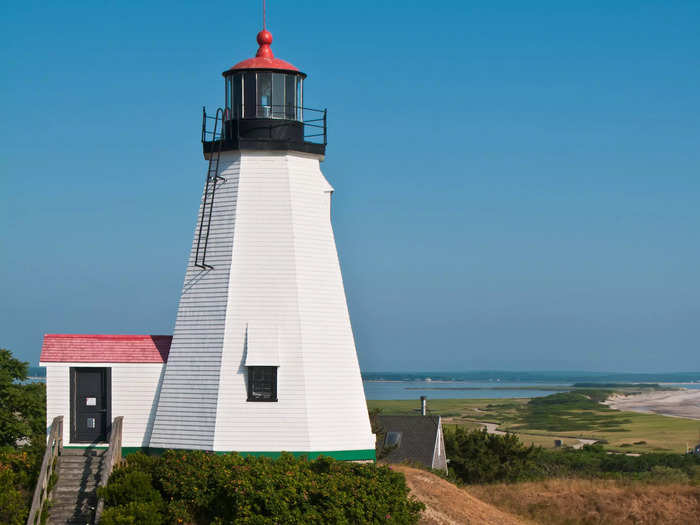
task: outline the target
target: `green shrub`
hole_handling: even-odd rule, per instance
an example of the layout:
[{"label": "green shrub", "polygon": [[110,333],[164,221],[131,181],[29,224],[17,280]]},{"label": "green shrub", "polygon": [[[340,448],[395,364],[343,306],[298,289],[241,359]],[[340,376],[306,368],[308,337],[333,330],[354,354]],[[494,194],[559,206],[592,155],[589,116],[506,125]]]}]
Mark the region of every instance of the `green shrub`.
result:
[{"label": "green shrub", "polygon": [[700,484],[700,464],[696,465],[692,465],[686,468],[684,471],[687,474],[690,481],[696,484]]},{"label": "green shrub", "polygon": [[513,482],[529,479],[536,470],[535,458],[538,448],[524,446],[515,434],[496,435],[487,433],[485,429],[470,431],[457,427],[454,431],[445,433],[445,445],[451,471],[461,482],[470,483]]},{"label": "green shrub", "polygon": [[17,360],[9,350],[0,348],[0,447],[9,447],[16,448],[16,443],[26,439],[40,443],[45,442],[45,409],[46,389],[43,383],[27,382],[28,363]]},{"label": "green shrub", "polygon": [[642,473],[639,478],[643,480],[654,483],[688,483],[690,477],[682,470],[664,466],[653,466],[650,471]]},{"label": "green shrub", "polygon": [[106,504],[114,506],[123,505],[133,502],[152,503],[162,503],[162,496],[153,486],[152,476],[148,473],[140,471],[123,469],[124,470],[117,470],[111,478],[108,486],[99,488],[98,493],[100,497],[104,498]]},{"label": "green shrub", "polygon": [[611,390],[574,390],[531,399],[527,404],[516,409],[516,416],[513,422],[519,425],[524,425],[531,429],[547,430],[551,432],[604,430],[608,432],[625,432],[624,425],[631,421],[602,403],[612,392]]},{"label": "green shrub", "polygon": [[19,448],[5,447],[0,448],[0,524],[22,524],[26,521],[30,508],[34,489],[43,453],[43,448],[39,446],[28,446]]},{"label": "green shrub", "polygon": [[[15,359],[10,351],[0,348],[0,523],[13,525],[25,522],[28,514],[45,447],[46,438],[45,413],[45,399],[46,389],[43,383],[27,382],[28,363]],[[18,442],[28,442],[29,444],[17,445]]]},{"label": "green shrub", "polygon": [[102,516],[100,523],[102,525],[142,525],[146,524],[153,525],[163,525],[166,521],[162,503],[133,501],[124,505],[115,507],[106,508]]},{"label": "green shrub", "polygon": [[148,523],[238,523],[242,524],[307,523],[311,524],[416,523],[423,505],[409,496],[403,475],[382,466],[341,462],[325,457],[312,461],[286,454],[275,460],[263,457],[242,457],[236,454],[217,455],[194,451],[171,451],[160,457],[147,457],[141,454],[128,457],[126,465],[115,470],[105,488],[99,492],[105,497],[107,508],[102,522],[108,525],[138,523],[149,512]]},{"label": "green shrub", "polygon": [[4,487],[0,492],[0,523],[11,525],[21,525],[26,521],[27,513],[26,495],[18,488],[17,476],[9,466],[0,463],[0,487]]},{"label": "green shrub", "polygon": [[600,444],[586,445],[580,449],[566,448],[555,450],[548,450],[537,447],[525,447],[514,434],[504,436],[488,435],[485,430],[467,431],[458,427],[454,432],[445,431],[445,442],[447,455],[450,460],[450,473],[459,481],[472,484],[479,483],[506,482],[566,477],[625,479],[659,482],[700,483],[700,457],[690,454],[650,453],[633,456],[609,453]]}]

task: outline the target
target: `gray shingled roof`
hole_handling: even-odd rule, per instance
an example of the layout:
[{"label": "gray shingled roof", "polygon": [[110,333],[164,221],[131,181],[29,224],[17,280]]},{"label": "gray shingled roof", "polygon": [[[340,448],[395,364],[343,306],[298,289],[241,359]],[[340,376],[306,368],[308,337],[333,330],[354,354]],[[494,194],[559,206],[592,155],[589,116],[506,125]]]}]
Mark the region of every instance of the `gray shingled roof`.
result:
[{"label": "gray shingled roof", "polygon": [[[401,432],[402,436],[399,446],[392,450],[388,455],[383,458],[387,462],[396,463],[404,461],[413,461],[421,463],[430,468],[432,464],[437,434],[440,420],[439,416],[401,416],[379,415],[378,419],[385,432]],[[384,443],[377,443],[377,451],[378,455]]]}]

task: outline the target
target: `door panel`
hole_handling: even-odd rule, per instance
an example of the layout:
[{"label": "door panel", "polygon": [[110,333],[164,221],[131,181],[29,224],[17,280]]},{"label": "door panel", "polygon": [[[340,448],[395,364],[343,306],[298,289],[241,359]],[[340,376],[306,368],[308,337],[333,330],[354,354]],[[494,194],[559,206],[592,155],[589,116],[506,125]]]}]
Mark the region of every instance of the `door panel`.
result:
[{"label": "door panel", "polygon": [[108,438],[107,434],[109,423],[111,419],[110,408],[110,368],[71,368],[71,382],[73,415],[71,429],[71,442],[84,443],[105,442]]}]

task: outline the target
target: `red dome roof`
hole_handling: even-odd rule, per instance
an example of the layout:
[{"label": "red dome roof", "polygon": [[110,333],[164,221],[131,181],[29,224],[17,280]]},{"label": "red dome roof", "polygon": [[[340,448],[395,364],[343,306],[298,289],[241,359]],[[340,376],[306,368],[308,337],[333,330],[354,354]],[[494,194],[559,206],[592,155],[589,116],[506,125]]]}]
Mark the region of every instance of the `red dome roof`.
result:
[{"label": "red dome roof", "polygon": [[259,47],[255,57],[241,61],[228,70],[223,73],[224,76],[234,71],[252,69],[272,69],[296,72],[303,74],[293,65],[283,60],[275,58],[270,46],[273,39],[271,33],[264,29],[258,33],[257,40]]}]

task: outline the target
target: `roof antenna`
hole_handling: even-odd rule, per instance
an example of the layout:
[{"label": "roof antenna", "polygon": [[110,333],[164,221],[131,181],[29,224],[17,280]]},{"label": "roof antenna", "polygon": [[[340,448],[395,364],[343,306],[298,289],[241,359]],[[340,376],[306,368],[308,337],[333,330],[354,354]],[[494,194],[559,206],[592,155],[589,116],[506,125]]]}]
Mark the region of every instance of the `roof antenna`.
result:
[{"label": "roof antenna", "polygon": [[260,47],[259,47],[255,57],[274,58],[270,45],[273,39],[272,36],[266,28],[266,2],[267,1],[263,0],[262,4],[263,10],[263,28],[257,35],[256,39]]}]

